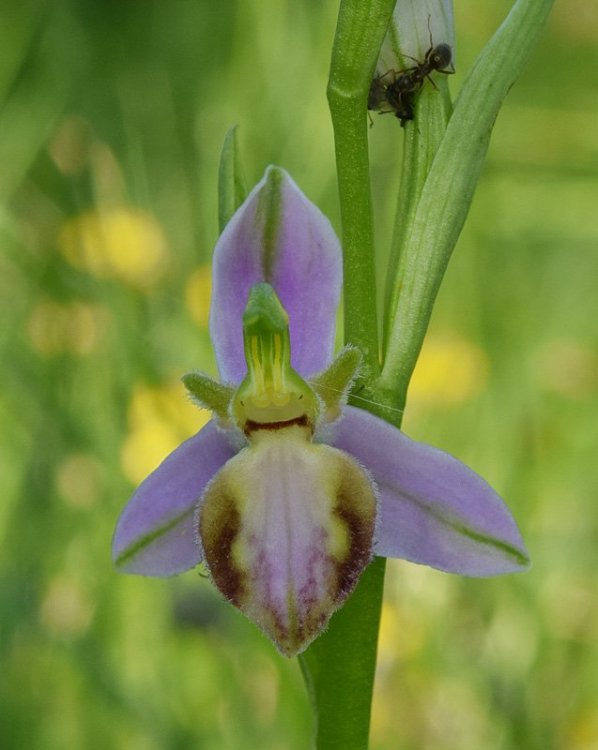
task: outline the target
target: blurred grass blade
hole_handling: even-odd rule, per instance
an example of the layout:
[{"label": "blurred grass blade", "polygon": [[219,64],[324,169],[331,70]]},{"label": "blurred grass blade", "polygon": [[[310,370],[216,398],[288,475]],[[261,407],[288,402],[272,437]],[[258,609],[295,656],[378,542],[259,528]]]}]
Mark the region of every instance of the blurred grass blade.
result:
[{"label": "blurred grass blade", "polygon": [[[85,41],[76,23],[59,3],[56,7],[33,4],[33,12],[40,14],[34,18],[19,12],[15,35],[11,40],[14,26],[13,22],[1,24],[0,41],[4,59],[0,65],[0,132],[3,136],[0,140],[0,202],[8,201],[20,185],[25,175],[46,143],[65,108],[69,97],[80,81],[86,68]],[[0,23],[4,13],[0,10]]]},{"label": "blurred grass blade", "polygon": [[248,192],[246,180],[242,168],[237,138],[237,125],[233,125],[226,133],[220,157],[218,187],[218,207],[219,229],[221,233],[232,216],[245,199]]}]

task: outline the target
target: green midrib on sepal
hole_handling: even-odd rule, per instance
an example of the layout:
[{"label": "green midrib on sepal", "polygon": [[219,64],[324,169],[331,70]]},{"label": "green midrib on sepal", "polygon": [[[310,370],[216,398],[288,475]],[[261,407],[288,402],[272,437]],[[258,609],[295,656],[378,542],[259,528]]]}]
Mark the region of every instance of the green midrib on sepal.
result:
[{"label": "green midrib on sepal", "polygon": [[276,260],[276,244],[282,216],[282,204],[281,187],[283,179],[283,172],[275,167],[270,167],[267,173],[266,183],[260,195],[259,212],[263,218],[262,239],[263,249],[262,264],[264,279],[271,282]]},{"label": "green midrib on sepal", "polygon": [[482,543],[500,550],[512,558],[516,563],[522,567],[527,567],[531,564],[529,558],[523,554],[513,546],[507,543],[497,539],[475,531],[461,524],[448,522],[448,525],[474,541]]},{"label": "green midrib on sepal", "polygon": [[471,528],[449,514],[427,503],[421,501],[417,496],[405,493],[404,489],[387,485],[390,494],[398,495],[424,510],[426,514],[442,524],[469,539],[501,551],[513,560],[518,566],[527,567],[530,563],[529,558],[511,544]]},{"label": "green midrib on sepal", "polygon": [[138,539],[132,544],[127,547],[115,560],[116,567],[121,567],[136,556],[137,554],[157,539],[170,531],[186,518],[194,513],[195,507],[187,509],[164,524]]}]

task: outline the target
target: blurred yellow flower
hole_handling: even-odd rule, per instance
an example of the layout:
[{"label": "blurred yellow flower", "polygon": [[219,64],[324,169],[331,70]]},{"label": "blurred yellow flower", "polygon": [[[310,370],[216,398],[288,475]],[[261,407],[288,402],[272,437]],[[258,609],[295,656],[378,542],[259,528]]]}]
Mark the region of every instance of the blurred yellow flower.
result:
[{"label": "blurred yellow flower", "polygon": [[468,340],[455,337],[432,337],[426,341],[412,378],[409,394],[412,401],[440,405],[458,405],[474,397],[485,387],[490,369],[487,356],[483,350]]},{"label": "blurred yellow flower", "polygon": [[81,356],[89,354],[95,349],[107,325],[109,313],[103,306],[77,302],[62,303],[49,299],[43,299],[35,305],[29,318],[27,328],[30,342],[35,351],[43,355],[49,356],[64,353],[69,353]]},{"label": "blurred yellow flower", "polygon": [[564,746],[570,750],[596,750],[598,747],[598,708],[594,707],[588,707],[579,711],[568,730],[568,735]]},{"label": "blurred yellow flower", "polygon": [[189,277],[186,286],[185,293],[186,307],[193,321],[202,328],[207,329],[208,325],[211,290],[211,278],[212,270],[210,265],[205,265],[196,269]]},{"label": "blurred yellow flower", "polygon": [[40,616],[41,623],[55,636],[70,637],[81,635],[89,626],[93,613],[93,606],[85,592],[79,585],[65,576],[59,576],[52,579],[41,605]]},{"label": "blurred yellow flower", "polygon": [[121,462],[125,475],[134,484],[138,484],[158,466],[160,462],[184,440],[190,437],[210,420],[210,411],[199,409],[184,397],[184,386],[178,381],[173,381],[158,387],[151,387],[141,384],[135,386],[129,408],[129,420],[130,430],[123,444],[121,452]]},{"label": "blurred yellow flower", "polygon": [[571,399],[582,399],[591,396],[598,389],[598,354],[589,346],[578,341],[557,339],[542,343],[531,355],[531,363],[533,372],[540,385],[545,389]]},{"label": "blurred yellow flower", "polygon": [[100,462],[93,456],[85,453],[73,453],[65,458],[57,467],[55,479],[57,489],[67,505],[73,508],[90,509],[95,503],[99,495],[102,470]]},{"label": "blurred yellow flower", "polygon": [[390,602],[385,598],[382,605],[378,647],[378,656],[375,687],[371,721],[372,743],[381,746],[397,731],[397,673],[401,674],[401,683],[405,675],[412,672],[410,665],[405,663],[415,658],[426,645],[426,633],[417,617],[400,610],[396,603]]},{"label": "blurred yellow flower", "polygon": [[167,243],[161,227],[155,218],[146,212],[137,209],[121,207],[112,209],[90,211],[69,220],[63,227],[59,235],[58,242],[61,252],[72,265],[99,277],[120,279],[135,287],[143,289],[151,287],[165,273],[168,257]]},{"label": "blurred yellow flower", "polygon": [[65,118],[59,124],[48,146],[48,150],[58,169],[66,175],[76,175],[82,172],[87,166],[93,142],[93,133],[90,123],[78,116],[70,116]]},{"label": "blurred yellow flower", "polygon": [[382,607],[379,636],[379,661],[382,666],[385,661],[391,663],[397,660],[404,660],[415,656],[425,645],[426,636],[422,621],[399,609],[396,603],[384,601]]}]

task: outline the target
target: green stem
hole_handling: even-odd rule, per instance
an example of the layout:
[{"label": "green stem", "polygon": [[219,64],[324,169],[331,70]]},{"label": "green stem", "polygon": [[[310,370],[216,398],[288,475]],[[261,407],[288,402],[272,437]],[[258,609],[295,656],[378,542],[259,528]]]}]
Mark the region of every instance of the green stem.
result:
[{"label": "green stem", "polygon": [[344,258],[344,305],[345,339],[362,349],[368,380],[379,373],[379,355],[374,254],[373,219],[370,187],[366,113],[368,93],[378,55],[394,6],[394,0],[342,0],[333,49],[327,94],[334,131]]},{"label": "green stem", "polygon": [[[374,382],[380,369],[376,295],[372,206],[371,202],[366,115],[368,91],[378,56],[396,0],[342,0],[333,49],[328,90],[328,98],[334,130],[344,258],[344,314],[346,342],[359,346],[364,356],[366,384]],[[319,750],[367,750],[372,696],[376,661],[378,633],[384,582],[385,559],[376,558],[365,571],[349,600],[332,618],[328,629],[299,658],[316,716],[316,745]],[[366,386],[360,395],[372,397]]]},{"label": "green stem", "polygon": [[327,631],[316,640],[300,658],[301,667],[316,714],[316,747],[320,750],[366,750],[368,743],[370,716],[385,568],[385,558],[375,558],[362,575],[357,588],[341,610],[334,615]]}]

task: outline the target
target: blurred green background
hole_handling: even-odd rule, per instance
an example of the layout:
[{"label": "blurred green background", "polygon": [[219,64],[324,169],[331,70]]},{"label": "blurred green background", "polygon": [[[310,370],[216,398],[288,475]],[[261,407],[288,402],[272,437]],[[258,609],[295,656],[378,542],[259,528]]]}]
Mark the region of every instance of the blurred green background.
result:
[{"label": "blurred green background", "polygon": [[[0,485],[0,747],[15,750],[192,750],[299,750],[310,745],[311,717],[297,663],[284,660],[254,627],[223,601],[196,571],[167,581],[116,575],[108,554],[115,519],[135,486],[168,452],[206,420],[186,399],[177,378],[193,367],[214,371],[207,322],[210,253],[217,237],[216,182],[220,144],[228,127],[237,122],[248,180],[256,183],[268,163],[283,165],[339,229],[332,140],[325,99],[325,84],[337,5],[309,0],[127,0],[4,0],[0,6],[0,335],[2,356]],[[506,497],[523,531],[535,564],[528,574],[476,582],[398,561],[389,562],[372,730],[372,750],[596,750],[598,746],[598,341],[598,85],[598,6],[581,0],[560,0],[539,48],[500,114],[472,211],[446,278],[410,395],[405,431],[452,452],[481,472]],[[370,133],[378,238],[383,260],[388,244],[403,134],[393,117],[377,117]],[[457,74],[450,81],[453,93],[510,4],[457,2]]]}]

